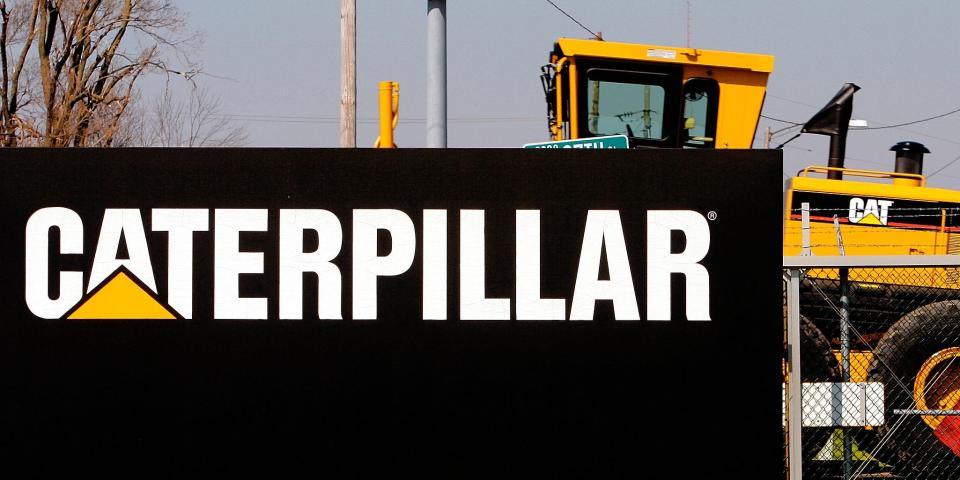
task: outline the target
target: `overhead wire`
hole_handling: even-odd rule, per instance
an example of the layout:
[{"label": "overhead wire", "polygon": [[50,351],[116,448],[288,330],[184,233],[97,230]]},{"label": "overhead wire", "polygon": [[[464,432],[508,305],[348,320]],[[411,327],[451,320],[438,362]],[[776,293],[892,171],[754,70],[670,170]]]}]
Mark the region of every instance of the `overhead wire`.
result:
[{"label": "overhead wire", "polygon": [[773,94],[767,93],[767,96],[791,103],[815,109],[818,109],[822,107],[795,100]]},{"label": "overhead wire", "polygon": [[[944,113],[910,121],[896,124],[888,125],[868,119],[865,119],[873,123],[880,123],[880,126],[874,127],[858,127],[854,129],[859,131],[866,130],[878,130],[896,128],[917,124],[953,115],[960,112],[960,107]],[[767,96],[791,103],[816,109],[821,108],[811,104],[802,102],[773,94],[768,94]],[[798,125],[803,125],[800,123],[783,120],[765,115],[761,115],[761,117],[780,122]],[[917,132],[909,132],[911,133],[924,134]],[[950,141],[945,139],[941,140]]]},{"label": "overhead wire", "polygon": [[958,161],[960,161],[960,156],[957,156],[952,160],[935,171],[931,173],[926,175],[927,179],[941,172]]},{"label": "overhead wire", "polygon": [[960,112],[960,108],[957,108],[948,112],[941,114],[921,119],[892,125],[884,125],[876,127],[867,127],[857,128],[857,130],[877,130],[895,128],[917,124],[949,116]]},{"label": "overhead wire", "polygon": [[[876,122],[869,119],[865,119],[873,123],[881,123],[881,126],[874,127],[858,127],[851,130],[856,131],[866,131],[892,129],[900,129],[906,132],[941,141],[953,144],[960,145],[960,141],[953,140],[902,128],[906,126],[914,125],[938,119],[960,113],[960,107],[954,109],[944,113],[902,123],[887,125],[883,125],[882,122]],[[780,96],[771,94],[767,94],[767,96],[791,103],[812,108],[820,108],[811,104]],[[925,175],[928,178],[938,174],[947,168],[960,161],[960,156],[958,156],[933,172]],[[797,126],[802,124],[777,118],[763,114],[761,114],[761,117],[778,122]],[[861,161],[868,163],[879,164],[879,162],[865,160],[848,157],[849,159]]]},{"label": "overhead wire", "polygon": [[588,28],[582,23],[565,11],[555,3],[551,0],[546,0],[547,2],[560,12],[592,35],[598,40],[603,40],[602,37]]},{"label": "overhead wire", "polygon": [[[249,122],[307,124],[339,124],[339,117],[284,115],[242,114],[218,114],[209,116],[244,122]],[[526,122],[541,121],[542,117],[524,116],[491,116],[487,117],[452,117],[447,120],[452,123],[492,123],[515,122]],[[411,117],[403,119],[404,124],[425,124],[426,118]],[[360,118],[356,121],[361,124],[376,124],[380,120],[376,118]]]},{"label": "overhead wire", "polygon": [[801,126],[804,124],[802,123],[801,123],[790,121],[780,119],[763,114],[759,115],[763,118],[774,121],[792,125],[793,126]]}]

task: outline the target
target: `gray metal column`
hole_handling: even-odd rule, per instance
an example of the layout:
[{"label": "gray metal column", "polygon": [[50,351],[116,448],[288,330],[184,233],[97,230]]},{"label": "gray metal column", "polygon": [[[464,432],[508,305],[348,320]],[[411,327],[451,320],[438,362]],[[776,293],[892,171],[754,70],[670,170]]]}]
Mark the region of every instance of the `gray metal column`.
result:
[{"label": "gray metal column", "polygon": [[802,400],[801,359],[800,343],[801,339],[800,328],[800,285],[802,281],[802,271],[797,268],[790,268],[784,275],[787,282],[787,307],[788,311],[787,342],[789,347],[787,403],[789,475],[789,480],[802,480],[802,451],[801,446],[802,416]]},{"label": "gray metal column", "polygon": [[447,148],[447,85],[446,72],[446,0],[427,0],[427,60],[426,95],[427,102],[426,109],[426,147],[431,148]]},{"label": "gray metal column", "polygon": [[[842,382],[851,382],[851,375],[850,352],[851,348],[850,341],[849,296],[848,297],[849,283],[849,269],[845,268],[839,270],[840,280],[840,323]],[[843,439],[843,480],[850,480],[853,474],[852,455],[852,440],[849,429],[842,429]]]}]

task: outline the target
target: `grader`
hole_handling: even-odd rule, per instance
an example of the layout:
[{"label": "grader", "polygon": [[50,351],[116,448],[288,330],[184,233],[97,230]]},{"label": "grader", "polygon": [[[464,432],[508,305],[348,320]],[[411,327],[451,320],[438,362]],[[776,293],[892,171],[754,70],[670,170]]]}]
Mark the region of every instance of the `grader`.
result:
[{"label": "grader", "polygon": [[[957,478],[960,461],[960,418],[954,414],[960,406],[960,367],[953,364],[960,354],[960,307],[960,268],[856,270],[808,270],[801,298],[803,382],[882,382],[886,393],[886,424],[851,430],[804,428],[804,464],[813,467],[843,458],[832,451],[845,435],[857,435],[854,460],[871,464],[858,471],[887,478]],[[558,39],[541,74],[547,108],[548,132],[553,141],[625,135],[631,148],[718,149],[753,148],[769,75],[773,72],[774,57],[765,55],[567,38]],[[807,167],[785,182],[783,241],[783,255],[960,255],[960,191],[928,187],[922,169],[925,146],[915,142],[901,142],[890,149],[896,152],[892,172],[854,169],[844,167],[845,143],[856,85],[846,84],[831,101],[802,127],[802,132],[831,136],[828,165]],[[859,327],[842,363],[836,309],[841,284],[856,301],[853,322]],[[896,413],[907,409],[915,413],[895,423]],[[904,388],[912,390],[912,395],[897,395]]]}]

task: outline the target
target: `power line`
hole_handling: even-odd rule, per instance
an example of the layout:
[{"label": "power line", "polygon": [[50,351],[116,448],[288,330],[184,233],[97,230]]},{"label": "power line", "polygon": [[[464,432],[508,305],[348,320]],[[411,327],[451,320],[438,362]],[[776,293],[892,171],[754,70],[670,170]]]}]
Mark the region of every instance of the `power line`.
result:
[{"label": "power line", "polygon": [[[340,120],[336,117],[293,115],[240,114],[217,114],[208,116],[212,117],[245,122],[271,123],[284,124],[337,124]],[[517,123],[542,121],[542,117],[508,116],[490,116],[486,117],[451,117],[448,121],[452,123],[474,124],[493,123]],[[401,119],[401,124],[423,124],[427,122],[425,118],[410,117]],[[358,118],[357,123],[362,124],[379,124],[379,118]]]},{"label": "power line", "polygon": [[815,109],[821,108],[821,106],[817,106],[799,101],[780,96],[768,93],[767,92],[767,96],[787,102]]},{"label": "power line", "polygon": [[870,127],[860,128],[857,130],[877,130],[884,129],[895,128],[912,125],[920,123],[945,117],[960,112],[960,107],[951,111],[941,114],[921,119],[903,123],[893,125],[889,125],[876,127]]},{"label": "power line", "polygon": [[958,161],[960,161],[960,156],[958,156],[943,166],[932,173],[926,175],[927,179],[939,173],[945,169]]},{"label": "power line", "polygon": [[551,0],[546,0],[547,2],[582,28],[588,32],[592,35],[598,40],[603,40],[600,36],[588,28],[583,24],[565,11],[557,5]]},{"label": "power line", "polygon": [[[960,145],[959,141],[940,137],[913,130],[905,129],[900,127],[907,126],[941,118],[960,112],[960,107],[948,112],[930,117],[903,123],[892,125],[884,125],[879,127],[857,128],[852,130],[875,130],[896,128],[909,133],[941,141],[948,143]],[[790,103],[812,108],[820,108],[813,105],[788,98],[768,93],[767,96]],[[928,179],[939,174],[960,160],[960,156],[958,156],[931,173],[925,175]],[[760,116],[771,120],[796,126],[801,124],[772,117],[765,115]],[[850,157],[848,155],[847,159],[873,164],[882,165],[881,162],[874,161]],[[790,148],[812,152],[813,150],[796,147],[787,145],[786,148]],[[951,178],[960,178],[955,176],[944,174],[940,176]],[[866,120],[873,122],[871,119]]]},{"label": "power line", "polygon": [[[960,108],[949,112],[931,117],[895,125],[883,125],[883,122],[877,122],[871,119],[862,117],[872,123],[880,123],[881,127],[872,127],[856,128],[852,130],[873,130],[897,128],[940,118],[960,112]],[[815,109],[822,108],[817,106],[785,97],[768,93],[767,96],[779,100]],[[905,129],[901,129],[906,132],[954,144],[960,145],[960,142],[920,132]],[[783,122],[786,123],[793,123],[791,122]]]},{"label": "power line", "polygon": [[956,145],[960,145],[958,141],[945,138],[924,133],[909,129],[899,128],[901,131],[924,137],[933,139],[944,142],[949,143]]},{"label": "power line", "polygon": [[780,119],[776,118],[763,114],[760,115],[760,116],[769,120],[775,121],[796,126],[800,126],[804,124],[802,123],[801,123],[790,121]]}]

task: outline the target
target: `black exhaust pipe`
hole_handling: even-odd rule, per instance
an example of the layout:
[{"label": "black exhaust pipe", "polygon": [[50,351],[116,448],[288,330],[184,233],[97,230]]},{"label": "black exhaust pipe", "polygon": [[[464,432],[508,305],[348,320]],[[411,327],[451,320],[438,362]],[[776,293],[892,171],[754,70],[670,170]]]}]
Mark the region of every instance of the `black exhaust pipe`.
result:
[{"label": "black exhaust pipe", "polygon": [[924,145],[918,142],[908,141],[902,141],[891,147],[890,151],[896,152],[895,173],[922,174],[923,166],[923,158],[925,153],[931,153]]},{"label": "black exhaust pipe", "polygon": [[[861,88],[853,83],[846,83],[826,106],[818,112],[803,126],[802,133],[808,133],[830,135],[830,150],[828,166],[835,168],[843,168],[844,164],[846,142],[850,119],[852,115],[853,99],[854,93]],[[828,179],[842,180],[842,171],[828,171]]]}]

